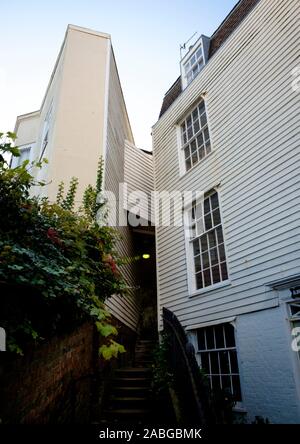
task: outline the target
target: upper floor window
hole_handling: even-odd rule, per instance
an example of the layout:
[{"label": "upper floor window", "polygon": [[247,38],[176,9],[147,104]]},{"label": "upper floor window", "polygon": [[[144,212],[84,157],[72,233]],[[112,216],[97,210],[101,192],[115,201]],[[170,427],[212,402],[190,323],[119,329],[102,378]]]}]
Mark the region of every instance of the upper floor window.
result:
[{"label": "upper floor window", "polygon": [[[184,89],[188,86],[204,67],[208,60],[209,47],[210,41],[209,37],[201,35],[198,39],[194,44],[190,46],[185,55],[182,57],[180,65],[181,65],[181,75],[182,89]],[[181,48],[181,50],[186,50],[186,45],[185,43]]]},{"label": "upper floor window", "polygon": [[204,65],[204,58],[203,53],[202,46],[200,46],[189,59],[184,65],[184,75],[186,79],[187,84],[191,83],[191,82],[197,75],[200,71]]},{"label": "upper floor window", "polygon": [[211,152],[211,147],[209,130],[207,120],[206,107],[203,99],[193,110],[180,125],[181,135],[181,139],[183,154],[185,165],[185,171],[189,170]]},{"label": "upper floor window", "polygon": [[189,241],[191,253],[193,260],[193,289],[196,291],[224,281],[228,280],[228,274],[222,224],[220,210],[218,193],[215,191],[210,194],[206,195],[204,199],[198,202],[194,202],[191,208],[188,212],[190,231],[190,236]]},{"label": "upper floor window", "polygon": [[50,106],[45,118],[44,123],[42,135],[42,141],[41,146],[40,159],[42,159],[45,153],[46,148],[48,144],[50,127],[52,116],[52,102]]}]

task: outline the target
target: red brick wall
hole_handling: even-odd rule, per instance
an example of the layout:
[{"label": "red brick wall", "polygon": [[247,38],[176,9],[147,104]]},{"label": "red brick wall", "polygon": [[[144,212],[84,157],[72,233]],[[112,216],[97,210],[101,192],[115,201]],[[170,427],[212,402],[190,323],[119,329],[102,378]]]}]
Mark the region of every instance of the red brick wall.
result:
[{"label": "red brick wall", "polygon": [[70,422],[77,416],[81,416],[84,423],[88,416],[90,392],[92,380],[90,376],[96,372],[94,354],[96,336],[92,325],[85,324],[72,333],[59,338],[53,338],[50,342],[28,352],[22,357],[9,356],[7,352],[1,353],[0,416],[3,423],[46,423],[53,422],[57,423]]}]

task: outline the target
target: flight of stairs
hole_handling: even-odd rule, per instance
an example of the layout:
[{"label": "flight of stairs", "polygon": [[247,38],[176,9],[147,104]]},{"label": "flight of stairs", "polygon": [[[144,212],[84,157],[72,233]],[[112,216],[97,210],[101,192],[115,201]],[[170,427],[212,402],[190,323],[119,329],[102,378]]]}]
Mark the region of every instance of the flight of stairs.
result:
[{"label": "flight of stairs", "polygon": [[139,339],[137,343],[135,353],[134,367],[128,367],[115,370],[110,383],[109,393],[107,399],[107,405],[104,412],[103,419],[105,422],[116,423],[151,423],[153,418],[153,414],[151,398],[152,354],[155,345],[155,341]]}]

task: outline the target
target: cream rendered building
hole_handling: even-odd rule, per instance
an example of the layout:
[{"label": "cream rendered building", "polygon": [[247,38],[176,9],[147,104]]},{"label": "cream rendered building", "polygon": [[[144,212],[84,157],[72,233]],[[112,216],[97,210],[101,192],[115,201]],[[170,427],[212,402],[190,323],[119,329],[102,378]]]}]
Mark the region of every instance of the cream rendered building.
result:
[{"label": "cream rendered building", "polygon": [[[45,158],[49,160],[42,169],[34,172],[36,179],[47,181],[47,186],[33,190],[34,194],[47,195],[51,201],[55,200],[59,183],[63,180],[67,187],[72,177],[79,178],[79,186],[77,196],[79,206],[85,189],[90,184],[94,185],[96,181],[97,167],[100,156],[104,158],[104,189],[115,193],[117,201],[119,200],[119,183],[124,182],[124,175],[128,178],[138,176],[135,172],[142,169],[142,176],[149,177],[147,183],[139,183],[139,188],[144,186],[152,188],[152,159],[150,155],[134,146],[134,141],[123,96],[113,51],[110,35],[75,26],[69,25],[43,100],[40,110],[19,116],[16,123],[17,143],[21,150],[21,160],[27,158],[31,161]],[[136,266],[128,265],[125,272],[127,281],[132,290],[127,298],[115,296],[108,301],[108,305],[114,315],[126,327],[135,333],[139,317],[139,306],[136,287]],[[118,244],[119,254],[130,257],[135,255],[134,243],[142,243],[142,239],[136,240],[137,236],[129,226],[119,227],[123,238]],[[119,217],[127,217],[126,208],[119,210]]]}]

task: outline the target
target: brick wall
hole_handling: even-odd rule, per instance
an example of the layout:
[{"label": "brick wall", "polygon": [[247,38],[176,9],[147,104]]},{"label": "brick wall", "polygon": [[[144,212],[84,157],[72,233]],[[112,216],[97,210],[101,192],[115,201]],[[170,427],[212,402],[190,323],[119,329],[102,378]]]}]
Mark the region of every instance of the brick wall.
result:
[{"label": "brick wall", "polygon": [[[85,324],[73,332],[58,338],[54,338],[49,342],[29,351],[22,357],[17,357],[5,352],[0,353],[0,422],[5,423],[45,424],[50,423],[87,423],[91,421],[92,408],[95,403],[100,402],[99,395],[103,381],[111,366],[117,366],[118,362],[103,363],[98,357],[99,337],[92,324]],[[130,359],[131,354],[134,343],[134,333],[122,326],[118,340],[124,344],[128,351],[122,361]]]},{"label": "brick wall", "polygon": [[250,422],[257,416],[267,417],[273,423],[300,423],[300,400],[297,393],[296,376],[293,370],[293,359],[291,347],[291,337],[288,333],[288,327],[283,305],[279,307],[245,315],[238,316],[236,334],[243,400]]}]

